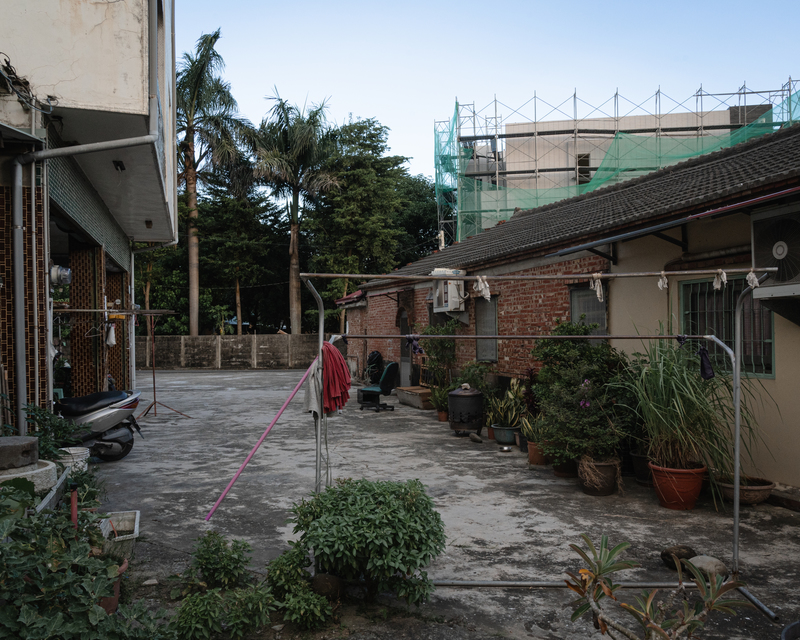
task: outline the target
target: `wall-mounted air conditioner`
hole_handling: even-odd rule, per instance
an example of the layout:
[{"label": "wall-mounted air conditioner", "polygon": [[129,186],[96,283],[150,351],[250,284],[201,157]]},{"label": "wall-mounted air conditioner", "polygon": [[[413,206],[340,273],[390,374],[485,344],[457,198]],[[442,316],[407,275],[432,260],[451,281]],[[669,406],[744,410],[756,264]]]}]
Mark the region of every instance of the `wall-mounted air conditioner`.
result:
[{"label": "wall-mounted air conditioner", "polygon": [[[463,280],[436,280],[434,284],[433,311],[437,313],[444,312],[459,312],[464,310],[464,303],[465,297]],[[443,276],[466,276],[466,270],[437,268],[432,271],[430,275]]]},{"label": "wall-mounted air conditioner", "polygon": [[751,214],[751,233],[753,266],[757,268],[777,267],[778,271],[774,273],[761,285],[753,290],[753,298],[760,300],[762,305],[795,323],[800,325],[800,210],[796,206],[776,208],[774,210]]},{"label": "wall-mounted air conditioner", "polygon": [[751,215],[752,235],[752,254],[754,267],[777,267],[778,271],[770,276],[768,280],[754,291],[754,298],[793,296],[800,295],[800,211],[795,207],[791,209],[785,207],[767,212]]}]

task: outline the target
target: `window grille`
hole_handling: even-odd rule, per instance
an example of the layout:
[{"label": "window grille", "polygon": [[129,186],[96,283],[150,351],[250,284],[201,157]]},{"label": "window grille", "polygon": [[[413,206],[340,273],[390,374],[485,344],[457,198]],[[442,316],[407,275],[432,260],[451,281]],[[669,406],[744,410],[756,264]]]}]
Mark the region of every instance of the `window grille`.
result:
[{"label": "window grille", "polygon": [[[746,286],[745,278],[729,278],[727,286],[715,291],[712,280],[681,283],[682,331],[687,334],[704,335],[714,334],[733,350],[734,346],[734,312],[737,299]],[[773,313],[750,296],[744,300],[742,320],[743,333],[742,352],[742,371],[747,373],[774,375]],[[730,369],[730,361],[724,350],[714,343],[706,342],[706,346],[715,365],[721,368]]]},{"label": "window grille", "polygon": [[572,323],[579,323],[581,316],[585,316],[583,322],[588,325],[597,323],[598,327],[591,332],[595,335],[607,335],[606,306],[605,297],[603,301],[598,300],[596,292],[588,288],[588,285],[581,285],[575,286],[570,289],[570,315]]},{"label": "window grille", "polygon": [[[480,298],[475,298],[476,335],[498,335],[497,310],[497,298],[493,296],[490,301]],[[497,362],[498,358],[498,351],[497,340],[476,340],[476,360],[482,362]]]}]

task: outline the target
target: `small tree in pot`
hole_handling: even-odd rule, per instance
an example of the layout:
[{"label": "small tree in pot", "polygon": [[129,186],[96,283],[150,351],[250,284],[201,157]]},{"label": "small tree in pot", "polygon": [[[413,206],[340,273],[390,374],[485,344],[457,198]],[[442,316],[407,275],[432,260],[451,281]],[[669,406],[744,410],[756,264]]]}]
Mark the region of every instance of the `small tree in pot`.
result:
[{"label": "small tree in pot", "polygon": [[[531,353],[543,364],[536,382],[532,387],[541,412],[543,449],[556,465],[578,460],[578,470],[584,492],[598,495],[612,493],[621,482],[618,449],[632,421],[632,413],[616,400],[615,387],[607,384],[626,371],[626,360],[624,355],[603,342],[579,338],[572,340],[548,340],[539,342]],[[588,336],[596,326],[580,323],[559,323],[553,331],[554,335]]]}]

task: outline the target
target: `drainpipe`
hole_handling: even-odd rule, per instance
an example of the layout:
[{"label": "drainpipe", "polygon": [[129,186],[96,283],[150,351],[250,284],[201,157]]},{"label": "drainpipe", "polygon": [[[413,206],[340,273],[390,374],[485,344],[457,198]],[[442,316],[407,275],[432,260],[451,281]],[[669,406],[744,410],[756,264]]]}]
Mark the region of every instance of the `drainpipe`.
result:
[{"label": "drainpipe", "polygon": [[157,75],[158,53],[157,22],[157,0],[148,0],[149,22],[149,131],[148,135],[45,150],[22,154],[13,159],[12,211],[13,287],[14,324],[15,386],[17,426],[19,435],[25,435],[27,431],[25,408],[27,397],[27,364],[25,360],[25,307],[23,241],[23,202],[22,198],[23,176],[23,166],[42,160],[154,144],[158,141],[158,94]]}]

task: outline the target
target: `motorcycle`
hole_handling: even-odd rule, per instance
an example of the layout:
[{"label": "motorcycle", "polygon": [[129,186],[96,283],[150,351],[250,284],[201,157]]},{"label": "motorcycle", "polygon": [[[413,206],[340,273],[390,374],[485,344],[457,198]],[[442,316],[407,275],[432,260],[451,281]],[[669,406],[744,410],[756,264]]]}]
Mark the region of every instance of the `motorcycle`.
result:
[{"label": "motorcycle", "polygon": [[91,455],[106,461],[115,461],[120,460],[129,454],[134,445],[134,429],[143,437],[139,426],[133,414],[138,405],[141,392],[133,391],[112,390],[90,394],[82,397],[64,398],[54,404],[54,412],[77,425],[87,425],[87,430],[77,432],[74,436],[82,446],[89,448]]}]

